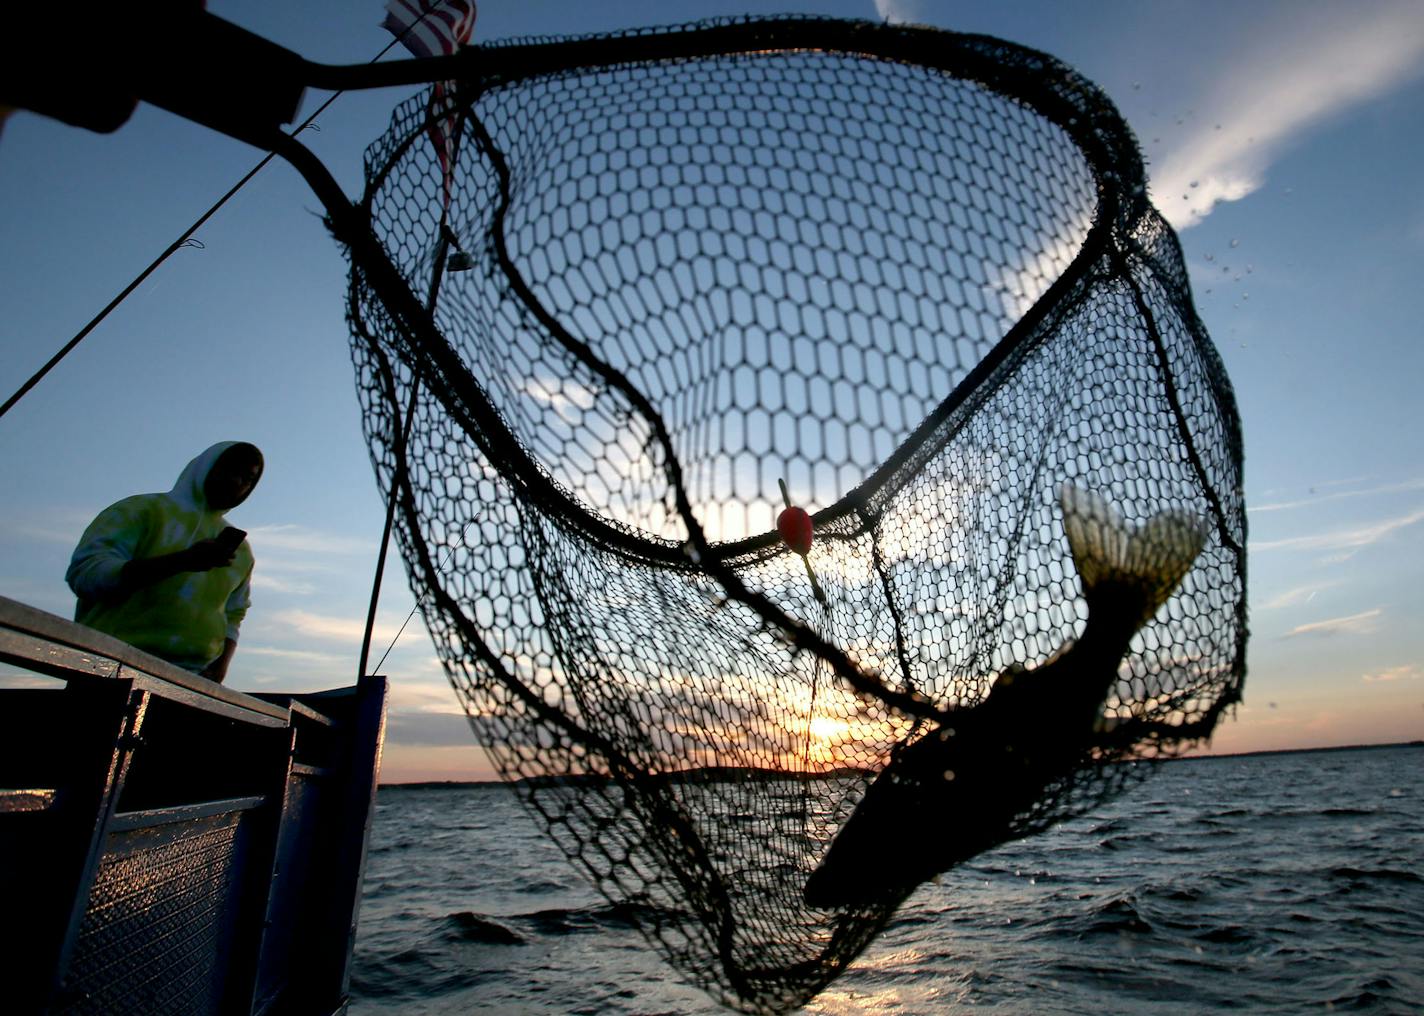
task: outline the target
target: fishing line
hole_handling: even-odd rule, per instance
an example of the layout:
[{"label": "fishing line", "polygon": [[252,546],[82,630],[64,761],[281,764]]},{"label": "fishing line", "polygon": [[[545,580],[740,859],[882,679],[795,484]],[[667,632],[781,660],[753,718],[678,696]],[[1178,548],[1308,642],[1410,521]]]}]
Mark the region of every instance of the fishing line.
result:
[{"label": "fishing line", "polygon": [[[70,340],[10,396],[0,408],[0,419],[25,396],[119,305],[159,267],[178,250],[190,244],[191,237],[243,187],[275,158],[275,152],[270,152],[206,211],[137,276]],[[345,90],[337,90],[290,134],[294,136],[309,128],[319,130],[314,122]],[[411,26],[385,46],[368,64],[376,63],[426,19],[433,9],[424,12]]]},{"label": "fishing line", "polygon": [[[374,670],[377,674],[408,625],[420,608],[422,598],[417,599],[416,604],[400,627],[375,667]],[[455,550],[452,545],[447,551],[437,569],[443,572]],[[463,544],[465,535],[469,529],[469,525],[473,525],[473,520],[462,533],[461,541]],[[365,676],[363,667],[361,676]]]}]

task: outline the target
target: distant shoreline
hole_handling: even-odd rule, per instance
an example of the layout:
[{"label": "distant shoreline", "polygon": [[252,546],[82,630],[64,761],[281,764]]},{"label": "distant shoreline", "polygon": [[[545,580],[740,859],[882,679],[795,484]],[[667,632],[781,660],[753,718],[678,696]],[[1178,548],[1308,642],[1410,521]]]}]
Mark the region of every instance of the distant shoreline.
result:
[{"label": "distant shoreline", "polygon": [[[1162,760],[1170,762],[1197,762],[1221,759],[1235,759],[1263,756],[1381,750],[1403,748],[1424,748],[1424,739],[1411,741],[1379,744],[1344,745],[1309,748],[1283,749],[1269,749],[1245,752],[1185,756],[1178,758]],[[508,786],[504,780],[493,780],[445,781],[420,781],[395,783],[381,782],[377,789],[427,790],[436,789],[458,789],[488,786]],[[558,779],[545,777],[542,781]]]},{"label": "distant shoreline", "polygon": [[1170,761],[1194,761],[1308,753],[1325,753],[1349,751],[1364,751],[1403,748],[1410,747],[1417,748],[1424,747],[1424,740],[1410,740],[1412,741],[1375,744],[1344,745],[1310,748],[1282,749],[1267,749],[1243,752],[1195,755],[1184,756]]}]

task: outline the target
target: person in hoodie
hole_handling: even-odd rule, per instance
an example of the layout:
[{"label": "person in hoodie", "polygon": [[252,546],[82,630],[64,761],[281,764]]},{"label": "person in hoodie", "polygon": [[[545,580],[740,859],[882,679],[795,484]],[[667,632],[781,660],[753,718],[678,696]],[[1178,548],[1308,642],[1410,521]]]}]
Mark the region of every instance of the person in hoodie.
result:
[{"label": "person in hoodie", "polygon": [[223,513],[241,504],[254,489],[263,471],[263,456],[252,443],[226,441],[215,444],[188,463],[170,492],[129,496],[107,508],[88,526],[73,554],[65,579],[78,599],[75,620],[214,681],[223,681],[235,651],[239,629],[249,606],[253,555],[241,532],[236,530],[219,539],[228,525]]}]

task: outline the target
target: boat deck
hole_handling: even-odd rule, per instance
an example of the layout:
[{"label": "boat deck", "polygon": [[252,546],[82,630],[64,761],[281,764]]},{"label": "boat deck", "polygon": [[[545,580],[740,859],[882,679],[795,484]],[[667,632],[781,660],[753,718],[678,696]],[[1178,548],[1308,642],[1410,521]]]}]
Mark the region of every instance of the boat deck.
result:
[{"label": "boat deck", "polygon": [[85,627],[0,596],[0,661],[25,677],[0,691],[0,897],[5,898],[10,944],[0,957],[7,1011],[16,1013],[325,1015],[345,1009],[351,954],[384,726],[386,681],[376,676],[335,692],[247,695],[195,675]]}]

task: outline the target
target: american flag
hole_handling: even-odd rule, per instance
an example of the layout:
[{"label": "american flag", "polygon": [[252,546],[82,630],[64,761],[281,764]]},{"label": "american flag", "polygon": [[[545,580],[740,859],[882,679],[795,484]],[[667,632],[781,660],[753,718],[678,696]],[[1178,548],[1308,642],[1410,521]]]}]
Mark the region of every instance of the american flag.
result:
[{"label": "american flag", "polygon": [[[386,17],[382,23],[413,55],[424,58],[452,54],[470,40],[476,17],[475,0],[388,0]],[[442,170],[444,207],[447,211],[450,205],[455,143],[454,81],[434,83],[429,110],[429,134]]]}]

